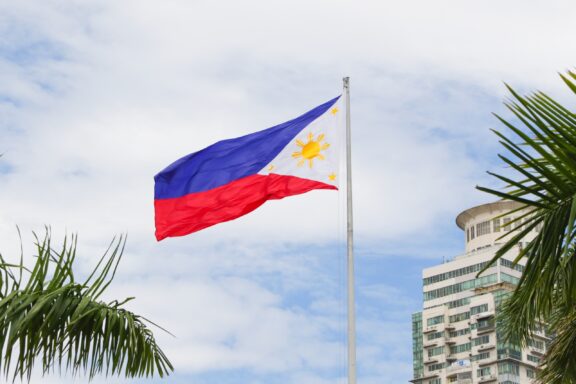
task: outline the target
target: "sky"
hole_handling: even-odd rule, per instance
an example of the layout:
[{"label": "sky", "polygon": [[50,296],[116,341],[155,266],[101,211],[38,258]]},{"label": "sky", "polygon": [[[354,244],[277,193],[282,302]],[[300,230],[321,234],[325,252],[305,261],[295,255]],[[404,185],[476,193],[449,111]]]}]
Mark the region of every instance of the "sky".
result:
[{"label": "sky", "polygon": [[[557,76],[576,64],[574,1],[498,1],[412,0],[401,2],[357,0],[227,1],[188,0],[0,1],[0,196],[0,253],[9,260],[19,257],[18,225],[27,257],[33,255],[32,232],[42,233],[49,225],[55,240],[72,233],[79,234],[78,275],[87,274],[115,235],[126,233],[129,241],[117,275],[105,299],[136,297],[127,307],[168,329],[175,337],[155,329],[156,338],[176,368],[168,379],[95,378],[94,382],[305,384],[346,383],[345,207],[342,192],[318,191],[269,203],[247,216],[185,237],[154,241],[153,176],[176,159],[222,139],[236,137],[287,121],[342,93],[342,78],[350,75],[357,303],[358,383],[406,383],[412,376],[410,315],[421,308],[421,270],[464,251],[463,233],[453,223],[458,212],[494,199],[474,189],[476,185],[503,187],[486,175],[487,170],[506,172],[496,155],[502,152],[491,128],[503,129],[492,113],[510,117],[503,103],[509,96],[505,83],[524,93],[540,89],[571,107],[573,100]],[[35,374],[31,383],[85,383],[86,378]]]}]

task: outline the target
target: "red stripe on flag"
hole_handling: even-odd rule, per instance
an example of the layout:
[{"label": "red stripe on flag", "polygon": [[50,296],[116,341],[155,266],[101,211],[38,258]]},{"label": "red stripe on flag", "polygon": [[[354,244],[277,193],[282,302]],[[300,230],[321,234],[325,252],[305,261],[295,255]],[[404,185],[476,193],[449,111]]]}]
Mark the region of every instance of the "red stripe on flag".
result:
[{"label": "red stripe on flag", "polygon": [[178,198],[155,200],[155,213],[156,237],[158,241],[168,237],[183,236],[225,221],[229,221],[244,215],[254,210],[268,200],[279,199],[289,196],[300,194],[316,189],[338,189],[334,186],[313,180],[274,174],[267,175],[255,175],[248,176],[230,183],[208,191],[189,194]]}]

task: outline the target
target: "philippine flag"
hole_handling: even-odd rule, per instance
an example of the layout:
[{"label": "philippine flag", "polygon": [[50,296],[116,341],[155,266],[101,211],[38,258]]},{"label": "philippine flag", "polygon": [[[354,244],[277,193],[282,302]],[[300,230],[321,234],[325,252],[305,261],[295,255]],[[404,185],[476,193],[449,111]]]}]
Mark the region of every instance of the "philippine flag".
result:
[{"label": "philippine flag", "polygon": [[183,236],[219,223],[235,219],[252,211],[267,201],[304,193],[316,189],[338,189],[339,177],[339,156],[344,135],[344,115],[341,97],[339,96],[311,110],[300,117],[265,130],[237,138],[220,141],[204,149],[186,156],[174,162],[155,176],[155,213],[156,237],[158,241],[168,237]]}]

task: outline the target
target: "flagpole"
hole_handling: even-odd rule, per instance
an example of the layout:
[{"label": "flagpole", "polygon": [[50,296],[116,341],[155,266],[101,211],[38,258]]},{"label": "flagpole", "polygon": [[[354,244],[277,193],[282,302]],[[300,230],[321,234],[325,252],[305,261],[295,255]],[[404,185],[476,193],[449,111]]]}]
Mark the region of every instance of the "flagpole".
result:
[{"label": "flagpole", "polygon": [[353,217],[352,194],[351,154],[351,131],[350,108],[350,94],[349,77],[344,77],[343,80],[346,108],[346,166],[347,188],[346,192],[347,200],[347,289],[348,321],[347,333],[348,337],[348,384],[356,384],[356,343],[355,320],[354,274],[353,239]]}]

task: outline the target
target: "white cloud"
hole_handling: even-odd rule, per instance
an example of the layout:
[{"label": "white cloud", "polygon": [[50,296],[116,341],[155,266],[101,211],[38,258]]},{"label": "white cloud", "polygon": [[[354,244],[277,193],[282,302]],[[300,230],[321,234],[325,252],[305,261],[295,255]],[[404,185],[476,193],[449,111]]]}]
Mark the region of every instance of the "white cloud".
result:
[{"label": "white cloud", "polygon": [[[253,382],[261,382],[267,371],[285,375],[285,382],[322,383],[340,376],[333,332],[341,322],[343,254],[336,254],[339,266],[329,264],[330,245],[343,239],[344,204],[339,193],[321,191],[270,203],[248,216],[184,238],[153,242],[152,176],[177,158],[220,139],[237,136],[285,121],[340,93],[342,75],[352,76],[352,92],[355,219],[358,249],[394,244],[394,254],[428,257],[437,249],[453,249],[447,240],[454,215],[467,206],[491,199],[473,190],[473,185],[490,183],[483,171],[493,167],[498,147],[488,128],[498,125],[489,112],[503,112],[504,80],[523,90],[541,89],[565,99],[556,72],[574,66],[576,55],[570,48],[575,30],[571,18],[576,6],[570,1],[490,1],[477,4],[452,0],[403,2],[349,1],[232,2],[184,1],[62,2],[64,1],[0,2],[0,151],[7,168],[0,168],[0,233],[3,254],[18,254],[14,225],[21,225],[25,244],[30,244],[29,231],[50,223],[57,239],[66,231],[78,231],[84,256],[79,267],[85,272],[114,233],[129,232],[128,250],[111,295],[139,297],[132,306],[181,336],[176,341],[161,335],[182,372],[193,372],[200,381],[203,373],[247,369]],[[362,334],[370,330],[359,349],[362,382],[400,382],[410,377],[407,328],[396,328],[397,318],[408,315],[410,309],[394,301],[404,288],[381,285],[366,286],[364,302],[374,310],[361,311]],[[381,307],[396,315],[395,319],[384,323]],[[399,351],[398,355],[386,355],[384,343]],[[372,254],[390,254],[374,247]]]}]

